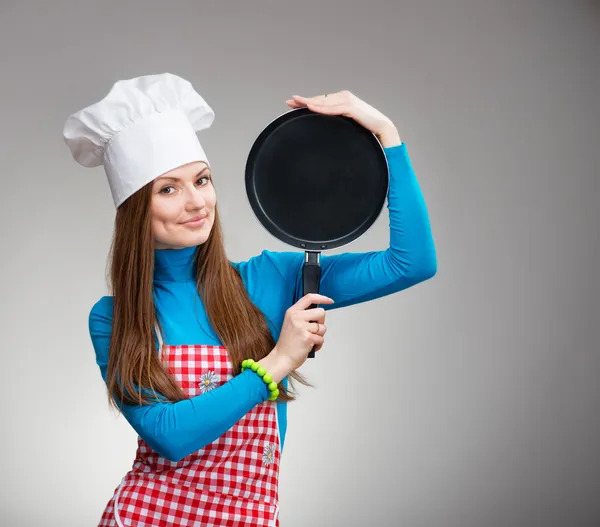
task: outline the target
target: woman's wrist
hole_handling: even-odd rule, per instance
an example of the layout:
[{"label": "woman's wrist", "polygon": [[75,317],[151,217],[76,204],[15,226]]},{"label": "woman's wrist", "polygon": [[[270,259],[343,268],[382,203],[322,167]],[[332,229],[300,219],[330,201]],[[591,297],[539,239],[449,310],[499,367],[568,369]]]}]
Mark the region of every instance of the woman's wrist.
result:
[{"label": "woman's wrist", "polygon": [[257,362],[271,375],[273,382],[278,383],[290,373],[294,369],[287,358],[281,355],[275,347],[267,356]]},{"label": "woman's wrist", "polygon": [[403,144],[398,131],[393,124],[391,125],[375,135],[381,144],[385,148],[389,148],[395,146]]}]

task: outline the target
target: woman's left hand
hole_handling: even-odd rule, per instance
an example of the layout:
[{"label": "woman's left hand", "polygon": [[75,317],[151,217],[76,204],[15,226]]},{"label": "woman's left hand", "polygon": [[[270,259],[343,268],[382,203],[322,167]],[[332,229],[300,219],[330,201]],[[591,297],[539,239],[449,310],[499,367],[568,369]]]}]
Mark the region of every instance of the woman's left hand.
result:
[{"label": "woman's left hand", "polygon": [[289,106],[294,109],[305,107],[314,112],[331,115],[342,115],[353,119],[362,126],[372,132],[378,139],[384,148],[401,144],[401,140],[398,132],[392,121],[380,112],[347,90],[335,93],[307,98],[296,95],[286,101]]}]

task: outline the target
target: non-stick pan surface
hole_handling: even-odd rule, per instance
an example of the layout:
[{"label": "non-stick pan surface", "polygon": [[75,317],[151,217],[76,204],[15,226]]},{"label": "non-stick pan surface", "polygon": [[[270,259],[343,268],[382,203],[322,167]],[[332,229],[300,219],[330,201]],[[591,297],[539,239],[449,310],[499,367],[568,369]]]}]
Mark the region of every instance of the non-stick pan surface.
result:
[{"label": "non-stick pan surface", "polygon": [[252,208],[260,223],[273,235],[289,245],[309,251],[319,251],[333,249],[350,243],[369,229],[381,212],[388,191],[388,166],[382,146],[373,134],[350,118],[320,114],[302,108],[287,112],[270,123],[257,138],[252,147],[247,161],[245,174],[247,195]]}]

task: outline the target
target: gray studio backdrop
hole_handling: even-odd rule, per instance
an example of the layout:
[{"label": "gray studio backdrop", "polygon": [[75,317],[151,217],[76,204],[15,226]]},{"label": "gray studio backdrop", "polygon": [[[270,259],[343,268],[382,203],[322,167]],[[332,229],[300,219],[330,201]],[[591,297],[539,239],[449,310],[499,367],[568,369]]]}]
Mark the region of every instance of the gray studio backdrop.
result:
[{"label": "gray studio backdrop", "polygon": [[[137,436],[122,417],[109,412],[87,327],[89,309],[107,291],[104,276],[115,211],[103,170],[77,167],[62,140],[62,125],[69,114],[101,98],[117,79],[168,71],[188,78],[216,111],[215,124],[201,138],[213,165],[230,260],[243,260],[264,250],[290,250],[262,229],[244,197],[243,170],[249,148],[263,126],[288,109],[284,101],[293,94],[314,95],[348,89],[393,119],[407,145],[429,209],[438,253],[438,274],[431,280],[399,294],[330,313],[325,349],[301,369],[318,388],[301,388],[299,400],[290,405],[288,435],[281,465],[281,526],[532,527],[590,527],[600,525],[599,318],[598,107],[599,3],[590,1],[553,1],[187,2],[131,1],[27,2],[3,0],[0,5],[0,154],[3,188],[0,210],[3,288],[1,393],[0,522],[1,526],[93,526],[133,459]],[[364,251],[386,249],[388,237],[387,209],[369,233],[343,250]]]}]

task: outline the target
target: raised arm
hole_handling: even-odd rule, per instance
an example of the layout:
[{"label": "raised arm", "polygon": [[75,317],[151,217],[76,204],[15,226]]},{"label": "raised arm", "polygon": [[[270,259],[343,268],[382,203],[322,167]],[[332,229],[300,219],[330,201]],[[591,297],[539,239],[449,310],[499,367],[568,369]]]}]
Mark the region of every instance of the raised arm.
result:
[{"label": "raised arm", "polygon": [[430,278],[437,272],[436,253],[426,205],[418,182],[408,155],[405,143],[384,149],[389,166],[390,180],[388,195],[389,227],[389,246],[386,250],[366,252],[347,252],[336,255],[322,255],[321,260],[322,272],[320,289],[321,293],[334,299],[336,303],[331,308],[337,308],[370,300],[397,292]]},{"label": "raised arm", "polygon": [[[315,112],[331,115],[343,115],[353,119],[376,136],[382,145],[389,165],[390,179],[388,194],[388,203],[390,234],[390,244],[386,250],[362,253],[352,252],[321,257],[321,270],[320,293],[335,299],[335,304],[324,308],[334,309],[374,299],[400,291],[432,277],[437,271],[436,253],[428,215],[424,199],[409,158],[406,146],[401,140],[399,132],[388,117],[350,92],[345,90],[328,96],[305,97],[295,96],[286,102],[293,108],[307,107]],[[303,253],[270,253],[271,258],[285,282],[293,284],[296,295],[301,291],[301,268],[303,261]]]},{"label": "raised arm", "polygon": [[[406,145],[402,144],[384,148],[389,167],[390,177],[387,206],[389,213],[389,247],[385,250],[366,252],[346,252],[335,255],[322,255],[320,293],[333,299],[335,304],[321,306],[328,310],[368,301],[400,291],[432,277],[437,271],[436,253],[428,215],[424,199],[410,161]],[[278,271],[284,285],[298,297],[302,290],[301,278],[304,252],[276,252],[264,251],[263,255]]]}]

